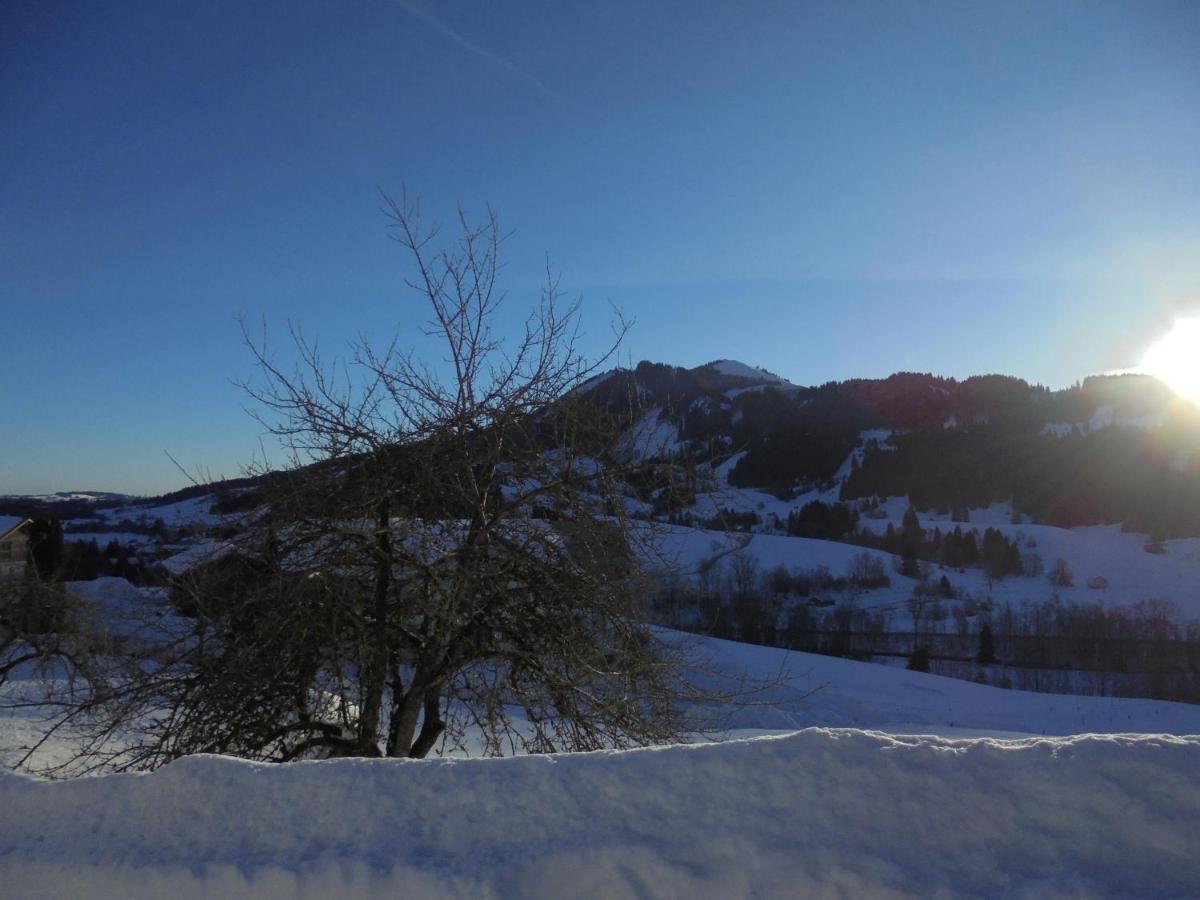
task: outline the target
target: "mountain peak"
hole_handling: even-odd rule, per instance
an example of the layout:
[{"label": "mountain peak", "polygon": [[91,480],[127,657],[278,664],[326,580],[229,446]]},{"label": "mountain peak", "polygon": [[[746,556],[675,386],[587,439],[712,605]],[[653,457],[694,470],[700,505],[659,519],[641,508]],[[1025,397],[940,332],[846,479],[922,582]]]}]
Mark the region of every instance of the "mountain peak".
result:
[{"label": "mountain peak", "polygon": [[749,365],[738,360],[726,359],[719,359],[697,367],[693,371],[701,369],[712,369],[721,374],[731,376],[751,379],[759,382],[793,387],[792,383],[781,377],[762,368]]}]

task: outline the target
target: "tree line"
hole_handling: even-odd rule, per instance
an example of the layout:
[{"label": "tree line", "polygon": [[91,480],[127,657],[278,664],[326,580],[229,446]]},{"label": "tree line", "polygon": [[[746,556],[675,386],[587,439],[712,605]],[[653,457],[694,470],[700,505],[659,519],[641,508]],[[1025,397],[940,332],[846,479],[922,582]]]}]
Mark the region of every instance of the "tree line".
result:
[{"label": "tree line", "polygon": [[1192,467],[1175,464],[1195,436],[1168,428],[1148,429],[1116,426],[1060,437],[1035,430],[1012,430],[989,424],[964,429],[894,435],[891,450],[868,450],[862,465],[853,467],[842,488],[842,500],[880,496],[909,496],[918,507],[943,511],[1012,501],[1015,510],[1038,522],[1064,527],[1121,523],[1130,530],[1176,538],[1200,535],[1200,478]]},{"label": "tree line", "polygon": [[762,571],[753,557],[739,551],[699,573],[694,580],[675,575],[663,576],[654,595],[654,612],[665,625],[719,638],[864,661],[891,658],[904,659],[910,668],[1023,689],[1076,693],[1080,692],[1200,702],[1200,623],[1181,623],[1178,609],[1168,601],[1148,600],[1121,607],[1052,597],[1017,605],[961,594],[945,578],[927,582],[900,604],[863,606],[852,595],[886,585],[888,576],[880,558],[862,553],[839,575],[822,566],[811,569],[774,568]]}]

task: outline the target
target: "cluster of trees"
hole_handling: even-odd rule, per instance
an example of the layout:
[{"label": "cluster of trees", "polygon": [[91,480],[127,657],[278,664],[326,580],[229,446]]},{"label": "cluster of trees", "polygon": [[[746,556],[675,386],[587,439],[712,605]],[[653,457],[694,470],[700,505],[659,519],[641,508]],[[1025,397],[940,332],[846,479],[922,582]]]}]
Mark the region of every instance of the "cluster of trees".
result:
[{"label": "cluster of trees", "polygon": [[893,436],[894,450],[868,452],[861,467],[855,467],[843,485],[842,499],[907,495],[920,507],[942,511],[1012,500],[1015,509],[1037,521],[1064,527],[1121,522],[1131,530],[1177,537],[1200,535],[1200,481],[1195,472],[1174,466],[1181,452],[1194,442],[1194,435],[1165,428],[1153,430],[1113,427],[1062,437],[992,424],[969,428]]},{"label": "cluster of trees", "polygon": [[860,532],[856,542],[901,556],[901,573],[916,578],[920,560],[953,569],[982,568],[989,578],[998,581],[1012,575],[1040,575],[1040,560],[1029,554],[1023,555],[1020,541],[1009,538],[997,529],[988,527],[979,537],[975,530],[962,531],[961,525],[943,533],[939,527],[927,532],[920,528],[908,526],[909,516],[916,517],[911,510],[906,516],[905,525],[899,531],[889,524],[881,536],[867,530]]},{"label": "cluster of trees", "polygon": [[739,395],[735,401],[739,417],[731,431],[734,447],[746,451],[727,476],[732,486],[764,488],[784,500],[806,490],[831,485],[838,469],[859,441],[859,423],[844,423],[810,415],[793,395],[769,388]]},{"label": "cluster of trees", "polygon": [[789,536],[848,542],[855,536],[858,530],[859,516],[857,509],[843,503],[830,504],[819,501],[811,501],[798,510],[792,510],[789,514],[786,523],[786,531]]},{"label": "cluster of trees", "polygon": [[781,597],[761,592],[745,577],[748,569],[743,569],[740,586],[736,575],[723,579],[702,576],[702,586],[698,588],[685,578],[675,575],[665,578],[653,597],[652,610],[657,620],[665,625],[731,640],[741,640],[751,643],[774,644],[778,613],[783,601]]},{"label": "cluster of trees", "polygon": [[1003,376],[976,376],[962,382],[925,373],[901,372],[884,379],[856,379],[826,384],[817,389],[820,395],[814,402],[860,410],[863,420],[871,423],[863,427],[914,430],[940,430],[951,416],[960,422],[972,422],[980,418],[1002,418],[1030,408],[1036,397],[1046,394],[1045,388],[1033,387],[1019,379]]},{"label": "cluster of trees", "polygon": [[195,530],[190,526],[170,528],[161,517],[150,518],[140,517],[135,519],[122,518],[114,522],[106,519],[97,519],[71,522],[70,527],[71,534],[118,532],[124,533],[143,534],[164,542],[179,540],[192,535]]},{"label": "cluster of trees", "polygon": [[922,561],[958,570],[979,567],[993,580],[1001,580],[1011,575],[1042,575],[1042,561],[1035,553],[1024,552],[1020,539],[1011,539],[997,529],[988,527],[982,533],[956,525],[954,529],[943,533],[939,526],[927,531],[921,526],[916,508],[910,504],[898,530],[890,522],[881,535],[861,525],[860,514],[854,506],[841,502],[812,501],[789,514],[786,525],[788,535],[845,542],[884,551],[900,558],[900,574],[915,578],[919,576]]},{"label": "cluster of trees", "polygon": [[[836,576],[824,568],[790,571],[782,567],[762,572],[748,554],[733,554],[723,567],[712,567],[696,583],[669,577],[658,587],[654,610],[664,624],[728,639],[862,660],[891,657],[905,659],[909,668],[1036,690],[1098,693],[1200,702],[1200,623],[1183,624],[1174,605],[1153,599],[1125,607],[1063,600],[1057,596],[1038,602],[999,605],[958,594],[944,575],[898,608],[864,608],[844,595],[836,602],[826,598],[860,582],[862,568],[879,559],[865,554],[851,564],[846,576]],[[1079,677],[1057,677],[1056,672]]]},{"label": "cluster of trees", "polygon": [[[701,528],[713,530],[734,531],[748,532],[761,523],[761,518],[755,511],[738,511],[731,508],[726,508],[721,510],[714,516],[700,520],[699,524]],[[674,524],[691,524],[688,522],[678,521]]]},{"label": "cluster of trees", "polygon": [[111,539],[102,547],[94,540],[67,540],[60,521],[54,518],[39,517],[31,519],[28,533],[28,556],[25,577],[44,584],[91,580],[101,576],[118,576],[139,584],[149,583],[154,574],[133,543]]},{"label": "cluster of trees", "polygon": [[73,540],[66,543],[61,554],[61,563],[55,571],[54,579],[64,581],[85,581],[104,576],[122,577],[136,584],[146,584],[155,583],[157,579],[154,568],[142,555],[138,547],[128,542],[111,539],[101,548],[95,540],[81,541]]},{"label": "cluster of trees", "polygon": [[834,574],[827,566],[795,569],[780,565],[763,570],[753,556],[740,550],[709,566],[703,567],[696,582],[675,573],[662,578],[653,596],[653,610],[658,621],[668,626],[701,632],[719,638],[767,645],[788,646],[786,635],[798,628],[810,628],[815,620],[842,615],[831,595],[841,594],[851,589],[869,590],[887,586],[891,582],[882,558],[865,552],[851,560],[844,575]]},{"label": "cluster of trees", "polygon": [[[1081,692],[1200,702],[1200,623],[1182,623],[1178,608],[1166,601],[1148,600],[1119,608],[1092,602],[1065,601],[1054,595],[1047,600],[993,608],[980,629],[975,664],[997,666],[989,679],[1003,686],[1055,692]],[[938,670],[946,674],[962,674],[963,647],[953,635],[924,636],[923,640],[943,662]]]}]

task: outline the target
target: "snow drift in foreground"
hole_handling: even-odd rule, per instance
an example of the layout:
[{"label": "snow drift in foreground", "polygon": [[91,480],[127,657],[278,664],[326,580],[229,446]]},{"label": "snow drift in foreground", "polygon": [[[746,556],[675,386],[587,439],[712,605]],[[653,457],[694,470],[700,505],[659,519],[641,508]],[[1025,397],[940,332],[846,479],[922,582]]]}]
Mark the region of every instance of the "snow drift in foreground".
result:
[{"label": "snow drift in foreground", "polygon": [[812,729],[781,737],[640,751],[484,760],[310,762],[273,768],[217,757],[192,757],[148,775],[117,775],[52,784],[14,775],[0,776],[0,880],[8,897],[253,896],[559,897],[912,896],[1194,895],[1200,884],[1194,829],[1200,821],[1200,738],[1139,735],[1008,741],[896,737],[855,730]]}]

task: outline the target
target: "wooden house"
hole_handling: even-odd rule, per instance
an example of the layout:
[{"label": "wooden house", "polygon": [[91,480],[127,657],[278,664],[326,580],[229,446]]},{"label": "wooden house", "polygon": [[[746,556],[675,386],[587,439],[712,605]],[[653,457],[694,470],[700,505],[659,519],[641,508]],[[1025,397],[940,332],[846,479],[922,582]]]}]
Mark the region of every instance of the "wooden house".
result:
[{"label": "wooden house", "polygon": [[0,576],[19,576],[24,573],[27,564],[28,554],[29,527],[32,523],[29,518],[0,516]]}]

